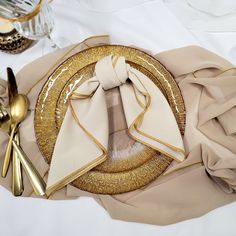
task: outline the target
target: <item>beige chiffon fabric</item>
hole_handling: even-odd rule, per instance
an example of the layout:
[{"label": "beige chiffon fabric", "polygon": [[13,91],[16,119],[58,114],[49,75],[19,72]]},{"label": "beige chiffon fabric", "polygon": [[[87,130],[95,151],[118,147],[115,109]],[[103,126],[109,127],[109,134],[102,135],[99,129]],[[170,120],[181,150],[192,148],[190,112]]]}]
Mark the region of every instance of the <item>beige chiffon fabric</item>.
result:
[{"label": "beige chiffon fabric", "polygon": [[3,80],[0,80],[0,106],[6,107],[8,104],[8,93],[7,86],[7,82]]},{"label": "beige chiffon fabric", "polygon": [[[130,221],[161,225],[171,224],[184,220],[203,215],[211,210],[236,200],[235,192],[236,188],[236,118],[235,114],[236,100],[236,70],[232,69],[233,65],[215,54],[197,46],[191,46],[161,53],[155,56],[172,74],[178,83],[181,89],[185,103],[187,116],[184,142],[186,153],[189,153],[186,160],[179,164],[174,162],[168,170],[160,177],[144,188],[131,192],[114,196],[93,194],[82,191],[70,185],[52,195],[50,199],[61,199],[76,198],[80,196],[92,196],[108,211],[112,218]],[[109,38],[104,36],[92,38],[79,45],[64,49],[45,56],[24,67],[17,75],[19,91],[28,95],[30,102],[30,114],[22,124],[21,131],[22,146],[42,175],[46,176],[49,166],[45,163],[38,149],[35,139],[33,124],[34,109],[38,94],[48,76],[60,61],[65,60],[68,56],[85,48],[103,43],[109,43]],[[0,144],[0,167],[2,164],[7,138],[6,134],[0,133],[1,137]],[[31,186],[24,175],[25,190],[23,196],[33,196]],[[6,179],[0,179],[0,184],[10,190],[11,186],[11,172]],[[40,82],[31,90],[32,85],[41,78]],[[71,51],[65,57],[65,53]]]}]

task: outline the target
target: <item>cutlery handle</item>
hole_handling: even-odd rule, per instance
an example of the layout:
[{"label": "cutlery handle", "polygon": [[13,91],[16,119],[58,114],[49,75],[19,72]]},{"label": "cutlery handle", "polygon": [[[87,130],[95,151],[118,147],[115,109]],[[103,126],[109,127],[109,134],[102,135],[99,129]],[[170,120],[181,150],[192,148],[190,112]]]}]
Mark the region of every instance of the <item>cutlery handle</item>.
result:
[{"label": "cutlery handle", "polygon": [[[21,167],[21,163],[19,159],[18,155],[15,149],[13,149],[12,156],[13,159],[12,164],[12,191],[14,196],[20,196],[22,193],[24,189],[23,185],[22,172]],[[17,133],[16,131],[14,138],[15,142],[19,145],[20,143],[19,130]]]},{"label": "cutlery handle", "polygon": [[16,128],[16,125],[14,125],[11,131],[10,139],[9,140],[6,151],[3,165],[2,172],[2,177],[6,178],[4,177],[6,177],[10,162],[11,156],[12,146],[12,142]]},{"label": "cutlery handle", "polygon": [[35,168],[34,166],[22,149],[13,139],[13,146],[15,149],[17,153],[23,168],[33,188],[36,195],[41,196],[45,195],[46,188],[46,184],[43,179]]}]

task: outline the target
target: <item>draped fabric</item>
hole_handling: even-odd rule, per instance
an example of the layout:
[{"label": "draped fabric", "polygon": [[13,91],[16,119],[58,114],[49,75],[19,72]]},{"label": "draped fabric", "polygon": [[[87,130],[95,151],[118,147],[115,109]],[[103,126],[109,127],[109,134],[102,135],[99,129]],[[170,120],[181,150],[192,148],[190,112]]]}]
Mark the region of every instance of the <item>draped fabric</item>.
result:
[{"label": "draped fabric", "polygon": [[1,105],[5,107],[8,105],[8,95],[7,86],[7,82],[3,80],[0,80],[0,107]]},{"label": "draped fabric", "polygon": [[[49,199],[71,199],[86,196],[93,197],[115,219],[161,225],[171,224],[203,215],[216,208],[230,203],[236,200],[235,188],[236,178],[236,159],[235,142],[230,141],[236,139],[235,132],[236,128],[235,115],[236,72],[231,63],[219,56],[201,47],[190,46],[160,53],[155,56],[172,74],[178,83],[183,95],[186,108],[186,127],[183,141],[187,157],[182,163],[173,162],[171,167],[162,175],[146,187],[128,193],[116,195],[97,195],[82,191],[70,185],[51,195]],[[70,56],[88,47],[109,43],[109,37],[100,36],[88,39],[83,43],[49,54],[33,62],[22,69],[17,75],[20,93],[27,94],[30,101],[30,110],[27,118],[20,127],[22,147],[40,173],[46,180],[49,166],[44,160],[38,149],[35,138],[33,126],[34,118],[34,109],[39,92],[50,74],[59,64]],[[2,165],[4,152],[8,137],[1,131],[0,136],[0,165]],[[32,191],[32,187],[24,174],[24,197],[36,197]],[[0,178],[0,184],[11,192],[11,168],[6,179]]]}]

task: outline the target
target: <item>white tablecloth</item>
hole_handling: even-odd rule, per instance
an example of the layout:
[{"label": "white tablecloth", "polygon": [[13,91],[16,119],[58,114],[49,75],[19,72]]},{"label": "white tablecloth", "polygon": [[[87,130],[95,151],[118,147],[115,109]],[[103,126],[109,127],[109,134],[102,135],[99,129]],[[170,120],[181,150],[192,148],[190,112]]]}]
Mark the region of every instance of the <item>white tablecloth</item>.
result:
[{"label": "white tablecloth", "polygon": [[[173,48],[191,45],[199,45],[209,49],[236,63],[236,32],[213,33],[191,28],[195,21],[201,19],[201,13],[195,11],[188,6],[184,0],[169,0],[164,3],[160,0],[149,1],[145,0],[55,0],[52,4],[55,14],[55,28],[52,36],[57,43],[66,38],[65,43],[76,43],[91,35],[111,34],[112,43],[138,46],[146,48],[155,53]],[[81,198],[69,201],[49,201],[34,199],[13,198],[11,194],[0,186],[0,235],[9,236],[38,236],[91,235],[101,236],[112,235],[149,235],[163,235],[200,236],[220,235],[236,236],[236,203],[219,208],[199,218],[164,227],[112,220],[105,210],[98,205],[92,198]],[[52,50],[47,40],[41,40],[26,51],[18,55],[8,55],[0,52],[0,77],[6,78],[5,70],[6,66],[11,66],[16,73],[26,64]]]}]

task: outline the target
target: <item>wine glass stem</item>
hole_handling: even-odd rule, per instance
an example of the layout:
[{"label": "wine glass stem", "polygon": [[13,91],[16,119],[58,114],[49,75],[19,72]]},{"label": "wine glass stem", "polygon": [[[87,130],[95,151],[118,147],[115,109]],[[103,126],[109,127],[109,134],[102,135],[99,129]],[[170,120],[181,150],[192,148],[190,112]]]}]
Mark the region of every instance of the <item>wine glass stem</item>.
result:
[{"label": "wine glass stem", "polygon": [[47,36],[47,37],[51,43],[51,47],[55,49],[59,49],[58,45],[53,41],[50,35]]}]

